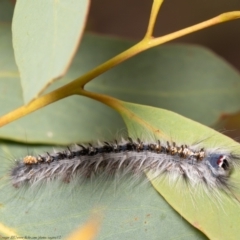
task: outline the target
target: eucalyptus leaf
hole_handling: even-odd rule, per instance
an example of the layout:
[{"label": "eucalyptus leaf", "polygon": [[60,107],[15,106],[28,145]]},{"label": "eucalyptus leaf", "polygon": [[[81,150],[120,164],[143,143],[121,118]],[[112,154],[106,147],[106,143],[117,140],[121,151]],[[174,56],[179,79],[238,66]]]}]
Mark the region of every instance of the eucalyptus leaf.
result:
[{"label": "eucalyptus leaf", "polygon": [[49,83],[58,78],[62,77],[66,72],[72,60],[77,48],[84,29],[89,5],[89,0],[80,0],[66,1],[62,0],[56,1],[48,1],[36,0],[32,1],[24,0],[16,1],[12,26],[13,36],[13,44],[16,61],[20,71],[24,102],[27,103],[37,97]]},{"label": "eucalyptus leaf", "polygon": [[14,7],[14,3],[8,0],[1,0],[0,3],[0,22],[11,22],[13,14]]},{"label": "eucalyptus leaf", "polygon": [[[11,184],[9,177],[9,170],[14,164],[12,156],[24,156],[26,150],[23,145],[20,146],[2,142],[0,149],[0,154],[6,156],[2,160],[0,174],[0,230],[1,236],[12,237],[28,237],[64,238],[81,225],[85,223],[92,214],[97,214],[101,216],[103,220],[101,224],[100,231],[96,239],[102,240],[143,239],[173,239],[177,238],[181,240],[190,239],[203,240],[207,239],[202,233],[195,229],[171,208],[149,184],[141,184],[135,187],[126,179],[122,179],[118,185],[117,182],[99,178],[94,181],[87,181],[83,183],[72,183],[68,184],[53,182],[38,187],[32,188],[15,189]],[[50,147],[28,147],[28,152],[36,153],[42,153],[43,149],[50,151]]]},{"label": "eucalyptus leaf", "polygon": [[[240,193],[239,189],[240,175],[240,170],[238,167],[231,176],[231,180],[235,185],[236,189],[232,196],[228,196],[219,189],[215,189],[215,192],[211,191],[205,186],[198,186],[194,188],[189,185],[193,178],[186,181],[175,179],[174,183],[165,176],[153,177],[151,173],[147,174],[156,190],[166,199],[166,201],[194,226],[206,234],[211,239],[240,239],[239,225],[235,223],[240,222]],[[204,148],[207,153],[210,148],[215,149],[216,152],[222,150],[226,150],[240,157],[240,145],[230,138],[203,125],[186,118],[170,111],[126,102],[118,102],[124,110],[121,114],[128,128],[129,136],[141,134],[146,137],[175,141],[177,145],[186,144],[191,147],[193,144],[200,143],[200,148]]]}]

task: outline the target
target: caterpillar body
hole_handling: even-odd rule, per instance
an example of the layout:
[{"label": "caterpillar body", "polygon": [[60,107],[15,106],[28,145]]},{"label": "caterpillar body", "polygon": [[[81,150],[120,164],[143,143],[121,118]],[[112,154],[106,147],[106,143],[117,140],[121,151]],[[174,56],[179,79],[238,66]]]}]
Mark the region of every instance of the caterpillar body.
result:
[{"label": "caterpillar body", "polygon": [[171,143],[167,142],[163,143],[158,140],[154,142],[144,142],[139,139],[134,140],[127,138],[120,141],[115,140],[111,142],[106,142],[94,144],[81,145],[81,144],[69,147],[65,150],[36,156],[27,156],[21,159],[16,160],[16,163],[10,173],[13,186],[18,187],[25,185],[30,185],[58,179],[69,183],[73,178],[88,179],[103,174],[107,176],[113,176],[117,174],[136,176],[142,175],[144,172],[149,171],[156,177],[164,175],[177,181],[177,179],[182,178],[194,186],[201,184],[206,186],[208,190],[221,190],[227,193],[232,193],[233,185],[229,178],[235,167],[239,165],[239,156],[225,150],[213,149],[207,150],[196,145],[190,147],[186,145],[178,145],[174,142]]}]

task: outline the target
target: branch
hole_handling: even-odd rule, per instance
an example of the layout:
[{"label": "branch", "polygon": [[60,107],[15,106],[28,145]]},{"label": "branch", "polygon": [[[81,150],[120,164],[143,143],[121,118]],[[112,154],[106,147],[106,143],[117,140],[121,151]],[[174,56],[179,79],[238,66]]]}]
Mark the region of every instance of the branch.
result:
[{"label": "branch", "polygon": [[153,3],[150,16],[148,27],[144,38],[147,39],[145,38],[150,38],[152,37],[155,24],[158,13],[162,4],[164,0],[154,0]]},{"label": "branch", "polygon": [[156,9],[162,4],[161,0],[155,0],[152,11],[151,18],[149,22],[149,26],[145,37],[141,41],[130,48],[97,67],[84,75],[80,77],[68,84],[50,93],[38,98],[34,100],[29,104],[21,107],[7,114],[0,118],[0,127],[39,109],[47,105],[71,95],[77,94],[81,95],[84,85],[101,74],[112,68],[117,65],[126,60],[148,49],[172,40],[196,31],[218,24],[223,22],[232,20],[240,18],[240,11],[236,11],[224,13],[218,16],[203,22],[167,35],[161,37],[155,38],[149,38],[152,31],[155,19],[156,19],[157,13]]}]

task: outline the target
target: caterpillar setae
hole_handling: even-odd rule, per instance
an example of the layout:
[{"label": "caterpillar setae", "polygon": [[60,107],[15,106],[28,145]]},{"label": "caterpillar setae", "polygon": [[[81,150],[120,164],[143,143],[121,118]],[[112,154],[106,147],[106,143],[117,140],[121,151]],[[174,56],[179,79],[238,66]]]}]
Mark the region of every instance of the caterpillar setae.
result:
[{"label": "caterpillar setae", "polygon": [[200,184],[204,185],[209,190],[221,190],[227,194],[231,194],[234,187],[230,179],[231,174],[236,166],[238,166],[240,157],[226,150],[216,149],[204,149],[197,144],[193,146],[179,145],[174,142],[161,142],[160,140],[149,142],[145,142],[139,139],[133,140],[130,137],[119,141],[115,140],[111,142],[99,142],[95,144],[79,144],[69,147],[65,150],[36,156],[29,155],[16,161],[10,173],[13,186],[18,187],[25,185],[32,185],[56,179],[59,179],[65,182],[70,182],[73,178],[88,179],[99,175],[114,176],[118,174],[136,176],[144,174],[144,172],[149,171],[156,177],[163,175],[175,181],[182,178],[193,186]]}]

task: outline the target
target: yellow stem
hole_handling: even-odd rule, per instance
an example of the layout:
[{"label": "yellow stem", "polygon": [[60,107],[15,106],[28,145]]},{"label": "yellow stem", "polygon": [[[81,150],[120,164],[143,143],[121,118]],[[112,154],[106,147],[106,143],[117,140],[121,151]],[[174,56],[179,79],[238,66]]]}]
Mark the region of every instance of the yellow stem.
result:
[{"label": "yellow stem", "polygon": [[122,106],[121,101],[118,100],[118,99],[111,97],[107,95],[101,94],[96,93],[87,91],[83,89],[82,88],[79,92],[81,96],[85,96],[89,98],[94,99],[101,102],[117,111],[122,113],[123,112],[127,110]]},{"label": "yellow stem", "polygon": [[[39,109],[43,107],[56,101],[74,94],[82,94],[82,89],[84,85],[96,77],[122,62],[145,50],[180,37],[199,30],[208,27],[227,21],[235,19],[240,18],[240,11],[231,12],[225,13],[206,21],[164,36],[156,38],[145,38],[135,45],[92,70],[84,75],[80,77],[68,84],[50,93],[38,98],[27,105],[19,108],[7,114],[0,118],[0,127],[15,120]],[[154,2],[156,4],[158,3],[160,8],[160,0]],[[148,29],[149,33],[152,31]],[[152,15],[155,16],[156,12]],[[148,36],[148,34],[145,35]]]},{"label": "yellow stem", "polygon": [[232,20],[240,18],[240,11],[234,11],[232,12],[224,13],[213,18],[200,23],[186,28],[169,34],[167,35],[149,40],[149,45],[152,45],[149,47],[153,47],[164,43],[183,36],[200,30],[211,26],[216,25],[223,22]]},{"label": "yellow stem", "polygon": [[235,19],[240,18],[240,11],[233,11],[235,12],[230,12],[222,14],[218,16],[203,22],[186,28],[169,34],[164,36],[150,39],[144,38],[139,42],[135,45],[123,52],[104,63],[82,76],[73,81],[78,81],[79,86],[83,86],[93,79],[111,68],[141,52],[153,47],[183,36],[196,31],[215,25],[225,21],[229,21]]},{"label": "yellow stem", "polygon": [[0,127],[5,125],[26,115],[37,110],[54,102],[74,94],[77,94],[79,90],[79,86],[72,83],[70,83],[56,90],[38,98],[34,100],[27,105],[22,106],[12,111],[5,115],[0,118]]},{"label": "yellow stem", "polygon": [[163,0],[154,0],[152,6],[149,22],[147,30],[144,38],[147,39],[145,38],[150,38],[152,37],[155,24],[158,13],[161,6],[163,2]]}]

